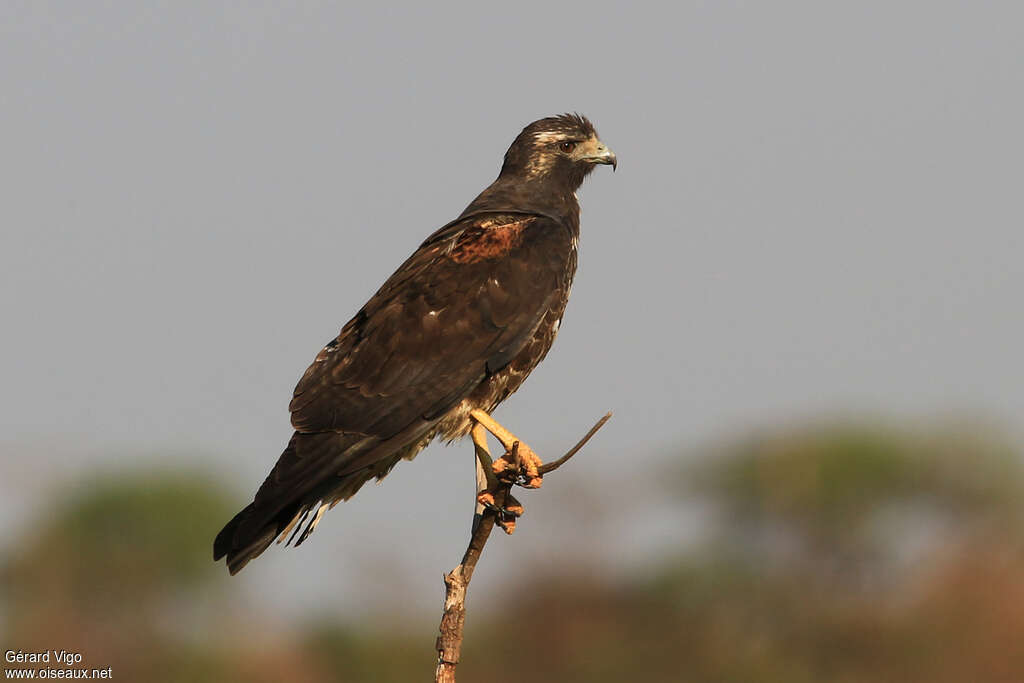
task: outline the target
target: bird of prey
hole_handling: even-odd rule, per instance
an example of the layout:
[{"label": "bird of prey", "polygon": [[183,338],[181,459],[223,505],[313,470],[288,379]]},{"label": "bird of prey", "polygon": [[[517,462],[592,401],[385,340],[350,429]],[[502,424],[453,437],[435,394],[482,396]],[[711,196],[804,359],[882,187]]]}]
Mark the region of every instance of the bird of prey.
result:
[{"label": "bird of prey", "polygon": [[498,177],[454,220],[430,235],[321,351],[299,381],[290,404],[294,435],[252,501],[227,524],[214,541],[214,560],[224,557],[233,575],[275,541],[298,536],[298,545],[314,530],[327,508],[354,495],[369,478],[382,479],[401,459],[411,459],[435,437],[451,441],[471,433],[474,443],[486,449],[486,432],[493,434],[507,450],[493,465],[495,472],[511,473],[524,487],[540,486],[539,460],[532,450],[490,417],[495,408],[516,390],[547,353],[559,328],[576,268],[580,208],[575,192],[597,163],[616,166],[616,156],[600,140],[592,124],[580,114],[568,114],[540,119],[526,126],[509,147]]}]

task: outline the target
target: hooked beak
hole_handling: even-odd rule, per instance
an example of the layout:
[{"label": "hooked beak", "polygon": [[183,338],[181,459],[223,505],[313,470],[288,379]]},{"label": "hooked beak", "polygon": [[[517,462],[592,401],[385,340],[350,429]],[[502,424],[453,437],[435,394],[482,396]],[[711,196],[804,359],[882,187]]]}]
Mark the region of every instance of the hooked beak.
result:
[{"label": "hooked beak", "polygon": [[595,137],[589,140],[578,148],[578,159],[584,161],[594,164],[612,165],[614,171],[617,167],[617,159],[615,154],[603,143]]}]

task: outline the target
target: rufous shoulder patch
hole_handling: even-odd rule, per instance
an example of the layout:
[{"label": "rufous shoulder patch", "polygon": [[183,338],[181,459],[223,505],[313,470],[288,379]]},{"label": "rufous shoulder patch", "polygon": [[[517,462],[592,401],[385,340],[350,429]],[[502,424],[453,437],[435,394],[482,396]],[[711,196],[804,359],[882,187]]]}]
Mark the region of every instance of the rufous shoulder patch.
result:
[{"label": "rufous shoulder patch", "polygon": [[449,254],[450,258],[457,263],[473,263],[491,259],[501,258],[522,242],[524,229],[536,219],[531,216],[513,222],[499,223],[492,220],[484,221],[466,230],[458,236]]}]

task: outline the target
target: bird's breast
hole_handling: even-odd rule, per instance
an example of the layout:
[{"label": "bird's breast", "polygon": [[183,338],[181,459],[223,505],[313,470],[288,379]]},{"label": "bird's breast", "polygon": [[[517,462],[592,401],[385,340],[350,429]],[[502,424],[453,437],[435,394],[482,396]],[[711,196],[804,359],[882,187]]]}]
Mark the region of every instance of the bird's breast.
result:
[{"label": "bird's breast", "polygon": [[489,413],[521,386],[532,371],[547,355],[557,335],[567,303],[576,266],[576,251],[574,246],[566,252],[562,271],[557,279],[557,286],[548,298],[539,322],[522,346],[507,364],[487,374],[481,383],[443,418],[438,427],[438,433],[444,440],[452,440],[466,435],[473,425],[469,415],[471,410],[480,409]]}]

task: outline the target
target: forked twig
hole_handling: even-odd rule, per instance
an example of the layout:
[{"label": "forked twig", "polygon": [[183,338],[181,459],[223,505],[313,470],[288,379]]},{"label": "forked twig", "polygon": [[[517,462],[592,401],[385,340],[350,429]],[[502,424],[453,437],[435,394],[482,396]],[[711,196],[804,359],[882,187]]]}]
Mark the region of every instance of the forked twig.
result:
[{"label": "forked twig", "polygon": [[[443,613],[439,628],[440,634],[437,639],[438,662],[435,674],[435,683],[455,683],[455,673],[460,657],[465,617],[465,599],[468,586],[484,547],[509,494],[511,484],[502,483],[494,494],[494,507],[484,509],[479,519],[475,519],[470,540],[460,564],[444,576],[446,590]],[[611,417],[612,413],[608,412],[562,457],[539,468],[541,475],[551,472],[562,466],[578,452]],[[482,463],[490,463],[490,456],[482,449],[476,446],[478,459]]]}]

